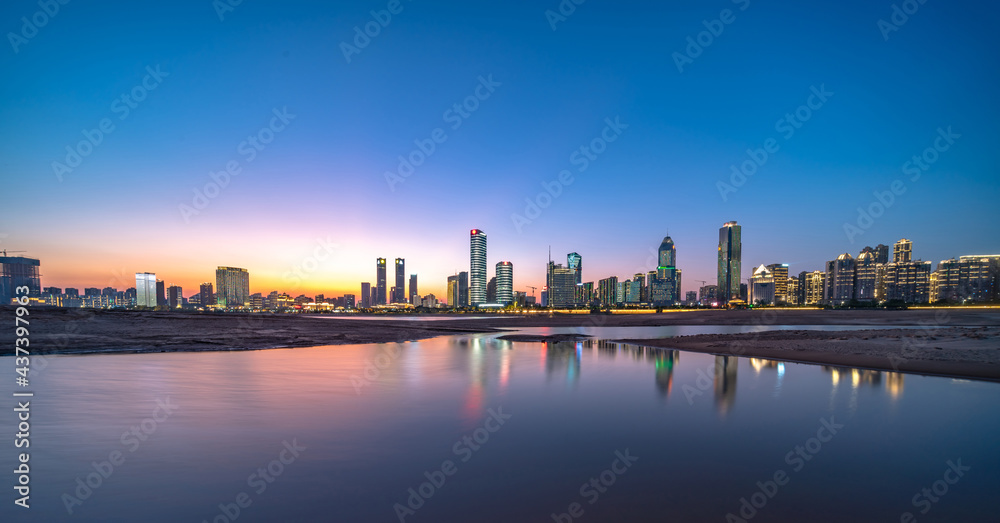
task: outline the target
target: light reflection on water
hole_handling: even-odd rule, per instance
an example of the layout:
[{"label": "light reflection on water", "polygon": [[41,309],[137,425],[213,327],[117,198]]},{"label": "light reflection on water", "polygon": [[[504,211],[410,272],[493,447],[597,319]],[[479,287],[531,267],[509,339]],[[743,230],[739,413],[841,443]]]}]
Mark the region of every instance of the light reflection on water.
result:
[{"label": "light reflection on water", "polygon": [[[2,521],[210,521],[242,491],[253,493],[253,503],[242,511],[238,521],[398,521],[392,508],[446,459],[458,462],[458,472],[406,521],[548,521],[574,501],[583,503],[589,521],[722,521],[778,469],[790,470],[785,454],[815,434],[822,418],[833,418],[845,427],[761,510],[760,520],[849,521],[865,518],[897,521],[919,490],[939,479],[947,461],[960,458],[974,469],[920,520],[982,521],[992,517],[990,499],[1000,485],[1000,456],[994,441],[1000,427],[998,384],[665,350],[598,340],[544,344],[501,341],[496,334],[447,337],[408,343],[324,347],[269,351],[49,357],[49,366],[33,380],[33,509],[16,512],[8,501],[0,511]],[[69,518],[60,498],[112,451],[122,450],[121,433],[151,415],[157,400],[167,397],[181,406],[151,434]],[[614,451],[627,449],[639,459],[593,506],[580,496],[579,486],[611,465]],[[308,449],[259,495],[247,486],[248,476],[278,457],[283,441],[295,439]],[[455,444],[481,427],[497,407],[512,416],[466,463],[456,458]],[[0,372],[12,375],[13,358],[0,358]],[[14,467],[10,450],[0,454],[0,467]]]}]

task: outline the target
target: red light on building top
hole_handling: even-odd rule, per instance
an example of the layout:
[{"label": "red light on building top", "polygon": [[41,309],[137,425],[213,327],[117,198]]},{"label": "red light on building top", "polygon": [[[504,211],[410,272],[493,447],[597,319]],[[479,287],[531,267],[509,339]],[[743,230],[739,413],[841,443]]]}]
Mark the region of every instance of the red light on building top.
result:
[{"label": "red light on building top", "polygon": [[473,229],[472,231],[471,229],[471,234],[473,234],[474,235],[479,233],[478,229]]}]

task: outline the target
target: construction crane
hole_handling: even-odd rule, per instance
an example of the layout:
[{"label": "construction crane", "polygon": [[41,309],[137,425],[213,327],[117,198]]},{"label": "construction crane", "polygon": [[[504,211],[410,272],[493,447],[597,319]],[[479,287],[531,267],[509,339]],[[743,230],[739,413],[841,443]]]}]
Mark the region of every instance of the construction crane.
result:
[{"label": "construction crane", "polygon": [[532,290],[532,294],[531,297],[535,298],[535,290],[538,288],[534,286],[526,286],[526,287],[531,289]]}]

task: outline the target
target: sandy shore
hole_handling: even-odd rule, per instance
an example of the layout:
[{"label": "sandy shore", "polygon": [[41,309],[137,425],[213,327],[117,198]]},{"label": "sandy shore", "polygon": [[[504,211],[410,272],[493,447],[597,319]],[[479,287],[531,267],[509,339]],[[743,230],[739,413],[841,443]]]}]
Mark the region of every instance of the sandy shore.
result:
[{"label": "sandy shore", "polygon": [[[402,342],[446,335],[509,331],[527,327],[612,327],[682,325],[809,325],[918,326],[922,328],[869,331],[781,331],[728,335],[703,335],[661,339],[627,340],[636,344],[685,350],[763,358],[1000,380],[1000,309],[933,309],[894,311],[807,310],[723,311],[717,310],[668,312],[660,314],[539,314],[472,319],[462,315],[436,315],[425,318],[408,316],[406,320],[377,317],[351,319],[283,314],[235,314],[32,308],[29,325],[31,348],[35,354],[59,354],[233,350],[249,350],[282,347]],[[11,318],[10,328],[0,329],[0,344],[14,345],[13,307],[0,307],[0,318]],[[514,339],[527,341],[537,337],[512,333]]]},{"label": "sandy shore", "polygon": [[846,331],[770,331],[746,334],[680,336],[674,338],[615,340],[639,345],[726,355],[732,355],[842,366],[992,380],[1000,381],[1000,327],[929,327],[916,329],[889,329]]}]

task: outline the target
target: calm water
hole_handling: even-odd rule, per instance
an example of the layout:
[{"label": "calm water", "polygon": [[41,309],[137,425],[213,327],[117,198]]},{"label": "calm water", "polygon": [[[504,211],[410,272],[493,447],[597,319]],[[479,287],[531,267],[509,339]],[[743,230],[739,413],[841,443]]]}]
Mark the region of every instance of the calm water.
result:
[{"label": "calm water", "polygon": [[[117,521],[124,522],[233,521],[391,521],[424,522],[457,521],[725,521],[742,510],[754,521],[899,521],[903,512],[912,512],[918,521],[997,521],[996,494],[1000,486],[1000,384],[657,350],[604,342],[541,344],[502,342],[491,336],[448,337],[412,343],[237,352],[48,357],[48,366],[32,375],[32,509],[12,506],[13,474],[6,473],[1,521]],[[13,470],[12,417],[9,409],[1,422],[7,443],[0,455],[1,467]],[[13,358],[0,358],[2,374],[12,376]],[[962,476],[945,471],[961,460]]]}]

